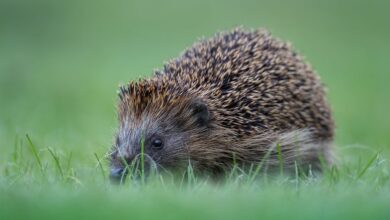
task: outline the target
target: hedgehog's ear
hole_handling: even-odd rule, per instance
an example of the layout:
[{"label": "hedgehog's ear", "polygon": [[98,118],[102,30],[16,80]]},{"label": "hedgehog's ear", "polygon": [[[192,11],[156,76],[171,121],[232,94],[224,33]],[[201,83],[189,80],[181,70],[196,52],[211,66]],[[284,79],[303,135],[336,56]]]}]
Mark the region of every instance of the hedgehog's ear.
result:
[{"label": "hedgehog's ear", "polygon": [[193,100],[190,105],[190,108],[192,112],[193,117],[195,118],[196,122],[199,126],[207,126],[209,123],[211,117],[210,116],[209,108],[208,107],[206,103],[201,100],[195,99],[197,100]]}]

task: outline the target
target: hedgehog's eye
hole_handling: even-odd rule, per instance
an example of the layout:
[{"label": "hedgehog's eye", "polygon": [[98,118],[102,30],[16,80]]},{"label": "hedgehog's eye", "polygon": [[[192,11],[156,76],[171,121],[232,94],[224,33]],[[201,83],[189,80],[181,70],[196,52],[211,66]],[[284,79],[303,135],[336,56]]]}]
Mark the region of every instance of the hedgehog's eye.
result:
[{"label": "hedgehog's eye", "polygon": [[162,149],[163,147],[163,143],[161,139],[157,138],[155,139],[153,139],[151,143],[153,149],[158,150]]}]

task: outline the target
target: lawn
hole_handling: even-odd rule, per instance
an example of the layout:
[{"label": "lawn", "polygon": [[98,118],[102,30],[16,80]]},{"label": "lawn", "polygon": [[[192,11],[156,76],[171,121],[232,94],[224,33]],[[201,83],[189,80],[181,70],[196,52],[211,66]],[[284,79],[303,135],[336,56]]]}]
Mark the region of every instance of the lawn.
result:
[{"label": "lawn", "polygon": [[[30,1],[14,0],[0,0],[0,219],[109,219],[113,218],[146,219],[150,218],[189,219],[219,218],[224,219],[286,218],[307,219],[390,219],[390,118],[389,83],[390,19],[390,3],[378,0],[368,1],[307,0],[289,1],[205,1],[97,1],[75,0],[61,1],[39,0]],[[213,183],[193,176],[174,183],[169,177],[157,177],[144,184],[128,183],[121,186],[113,186],[107,180],[108,167],[104,156],[111,145],[116,126],[116,106],[118,85],[149,75],[166,61],[174,57],[199,38],[211,36],[217,31],[228,30],[237,26],[252,28],[265,27],[278,37],[291,42],[314,67],[327,87],[337,126],[335,146],[340,162],[337,168],[326,170],[322,177],[306,176],[302,174],[271,177],[264,175],[254,181],[249,181],[246,175],[237,174],[223,183]]]}]

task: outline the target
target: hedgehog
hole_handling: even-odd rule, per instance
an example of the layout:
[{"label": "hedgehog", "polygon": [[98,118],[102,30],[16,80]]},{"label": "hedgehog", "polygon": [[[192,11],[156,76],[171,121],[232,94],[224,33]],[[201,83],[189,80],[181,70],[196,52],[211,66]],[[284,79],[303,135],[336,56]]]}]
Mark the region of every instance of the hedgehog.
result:
[{"label": "hedgehog", "polygon": [[318,76],[311,67],[289,44],[274,37],[265,29],[248,30],[236,28],[229,32],[221,32],[209,39],[202,39],[186,50],[178,57],[166,63],[161,70],[155,70],[152,77],[131,82],[119,88],[118,114],[119,126],[110,156],[111,179],[123,178],[126,174],[126,166],[139,158],[141,154],[146,158],[144,163],[154,164],[159,170],[183,170],[190,164],[195,171],[217,176],[237,165],[248,168],[261,162],[270,170],[283,163],[283,169],[290,170],[299,166],[321,171],[323,164],[332,164],[332,142],[334,135],[334,125],[330,107],[327,101],[325,89]]}]

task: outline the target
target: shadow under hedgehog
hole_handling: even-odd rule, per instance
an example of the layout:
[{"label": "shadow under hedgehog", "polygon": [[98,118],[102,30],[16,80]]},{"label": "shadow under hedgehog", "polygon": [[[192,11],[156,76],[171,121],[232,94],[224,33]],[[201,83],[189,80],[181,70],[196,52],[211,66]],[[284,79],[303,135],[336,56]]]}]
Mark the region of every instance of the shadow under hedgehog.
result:
[{"label": "shadow under hedgehog", "polygon": [[157,169],[172,170],[186,169],[190,162],[195,171],[213,175],[218,175],[232,168],[234,164],[245,167],[258,164],[261,160],[271,169],[279,166],[281,158],[286,171],[298,166],[320,170],[324,161],[329,165],[332,161],[332,144],[334,133],[334,124],[329,106],[326,100],[324,88],[319,78],[308,64],[293,50],[289,44],[271,36],[266,30],[254,30],[248,31],[238,28],[229,32],[216,34],[213,38],[200,41],[185,51],[181,56],[168,62],[161,71],[157,71],[151,78],[130,83],[120,88],[118,110],[119,127],[110,157],[112,179],[122,179],[126,174],[126,164],[134,163],[142,152],[147,162],[156,165]]}]

